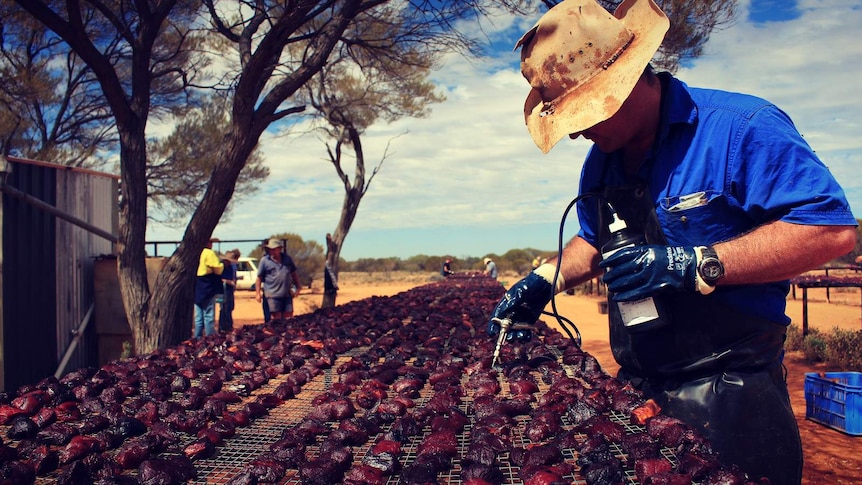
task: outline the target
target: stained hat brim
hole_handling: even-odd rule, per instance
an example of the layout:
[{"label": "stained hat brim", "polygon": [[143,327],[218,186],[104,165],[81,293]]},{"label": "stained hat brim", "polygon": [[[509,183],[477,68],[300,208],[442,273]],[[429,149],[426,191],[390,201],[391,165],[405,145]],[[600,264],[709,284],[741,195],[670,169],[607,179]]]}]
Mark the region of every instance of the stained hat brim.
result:
[{"label": "stained hat brim", "polygon": [[[641,74],[660,46],[669,27],[669,20],[662,10],[651,0],[626,0],[613,13],[634,35],[632,42],[610,66],[581,85],[555,100],[553,113],[543,113],[545,102],[537,89],[531,89],[524,104],[525,122],[534,141],[543,153],[548,153],[554,145],[569,134],[578,133],[612,117],[619,109],[632,91]],[[529,37],[530,31],[524,37]]]}]

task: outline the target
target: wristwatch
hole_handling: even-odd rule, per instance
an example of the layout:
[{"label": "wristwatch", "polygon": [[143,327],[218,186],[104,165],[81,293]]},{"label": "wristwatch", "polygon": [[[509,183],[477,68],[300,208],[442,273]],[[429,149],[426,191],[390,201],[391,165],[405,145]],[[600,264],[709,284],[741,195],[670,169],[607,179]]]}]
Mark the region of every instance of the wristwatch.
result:
[{"label": "wristwatch", "polygon": [[[716,252],[713,247],[709,246],[698,247],[698,261],[697,265],[698,285],[698,291],[706,295],[714,289],[716,283],[725,273],[724,267],[718,257]],[[709,288],[705,288],[700,283],[701,281]]]}]

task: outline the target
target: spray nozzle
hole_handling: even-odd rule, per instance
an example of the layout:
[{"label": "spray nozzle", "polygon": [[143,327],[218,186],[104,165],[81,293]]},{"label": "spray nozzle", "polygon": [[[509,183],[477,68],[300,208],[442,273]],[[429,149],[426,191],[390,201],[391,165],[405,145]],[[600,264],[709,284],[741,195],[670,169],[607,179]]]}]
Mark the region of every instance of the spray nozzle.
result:
[{"label": "spray nozzle", "polygon": [[616,212],[612,213],[613,220],[608,226],[608,228],[611,233],[615,233],[623,230],[627,228],[625,221],[620,218]]}]

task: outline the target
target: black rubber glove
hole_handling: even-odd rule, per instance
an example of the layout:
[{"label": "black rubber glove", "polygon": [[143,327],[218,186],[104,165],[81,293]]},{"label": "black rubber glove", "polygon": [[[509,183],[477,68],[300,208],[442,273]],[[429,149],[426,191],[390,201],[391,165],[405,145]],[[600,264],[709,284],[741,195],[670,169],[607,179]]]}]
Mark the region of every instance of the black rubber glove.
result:
[{"label": "black rubber glove", "polygon": [[[500,319],[509,318],[513,324],[520,324],[525,323],[531,325],[536,322],[553,295],[551,283],[542,276],[534,272],[532,272],[516,283],[509,289],[497,305],[488,324],[488,334],[497,335],[500,331],[500,325],[492,319]],[[531,338],[530,330],[521,329],[507,332],[506,341],[515,339],[525,341]]]},{"label": "black rubber glove", "polygon": [[645,245],[622,248],[600,262],[599,266],[608,270],[603,279],[609,290],[615,293],[613,301],[637,301],[663,292],[674,291],[696,291],[696,271],[697,259],[694,247]]}]

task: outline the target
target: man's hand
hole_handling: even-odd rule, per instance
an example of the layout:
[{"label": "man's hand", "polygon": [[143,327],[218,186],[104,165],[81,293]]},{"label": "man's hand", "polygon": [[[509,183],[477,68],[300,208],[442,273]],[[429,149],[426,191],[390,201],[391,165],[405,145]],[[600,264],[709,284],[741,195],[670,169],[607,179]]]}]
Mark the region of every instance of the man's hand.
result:
[{"label": "man's hand", "polygon": [[[488,324],[488,334],[497,335],[500,331],[500,325],[493,320],[507,318],[515,324],[524,323],[533,325],[553,295],[551,283],[543,276],[533,271],[511,287],[497,305]],[[506,339],[530,340],[532,333],[528,330],[522,329],[507,332]]]},{"label": "man's hand", "polygon": [[598,264],[608,272],[602,277],[609,290],[615,293],[613,297],[614,301],[634,301],[650,297],[662,292],[675,291],[697,291],[696,275],[697,258],[693,247],[645,245],[622,248]]}]

